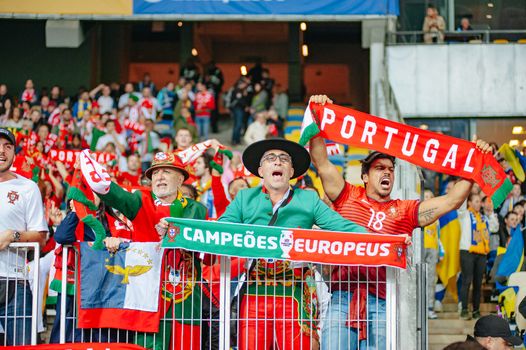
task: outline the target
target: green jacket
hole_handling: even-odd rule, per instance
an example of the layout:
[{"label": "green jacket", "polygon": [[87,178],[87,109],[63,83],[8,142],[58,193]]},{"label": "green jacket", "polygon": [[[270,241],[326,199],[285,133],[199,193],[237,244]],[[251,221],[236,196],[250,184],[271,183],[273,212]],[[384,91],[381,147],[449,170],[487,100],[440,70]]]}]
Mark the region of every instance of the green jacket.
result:
[{"label": "green jacket", "polygon": [[[151,191],[136,191],[132,193],[125,190],[118,185],[112,182],[110,186],[110,190],[106,195],[99,194],[99,196],[104,203],[118,210],[133,223],[134,231],[132,240],[138,242],[150,242],[159,240],[158,234],[154,228],[161,218],[174,216],[169,205],[160,205],[156,204]],[[206,208],[202,204],[191,199],[187,199],[187,205],[184,209],[182,217],[186,218],[201,219],[206,219]]]},{"label": "green jacket", "polygon": [[[367,232],[365,228],[345,219],[326,205],[315,192],[298,189],[294,189],[292,198],[288,204],[278,209],[277,219],[273,226],[281,227],[311,229],[314,224],[325,230],[347,232]],[[268,225],[273,215],[272,205],[269,195],[263,192],[261,186],[240,191],[227,208],[225,212],[217,221],[263,225]],[[296,273],[289,266],[291,262],[278,260],[272,263],[258,261],[249,278],[247,294],[252,295],[274,295],[293,296],[299,301],[308,296],[302,296],[304,290],[308,292],[309,288],[290,288],[281,283],[271,283],[271,286],[260,282],[265,279],[270,281],[278,279],[291,281],[297,278]],[[308,277],[301,274],[300,280],[304,280]],[[283,271],[276,275],[276,271]],[[308,306],[304,311],[309,310]]]},{"label": "green jacket", "polygon": [[[295,189],[291,201],[285,206],[278,210],[278,218],[273,226],[284,227],[311,229],[315,224],[324,230],[350,232],[367,232],[366,229],[351,221],[345,219],[326,205],[318,196],[315,192],[298,189]],[[269,195],[264,193],[261,187],[257,187],[240,191],[227,208],[225,212],[218,220],[227,222],[252,224],[267,225],[273,216],[272,204]]]}]

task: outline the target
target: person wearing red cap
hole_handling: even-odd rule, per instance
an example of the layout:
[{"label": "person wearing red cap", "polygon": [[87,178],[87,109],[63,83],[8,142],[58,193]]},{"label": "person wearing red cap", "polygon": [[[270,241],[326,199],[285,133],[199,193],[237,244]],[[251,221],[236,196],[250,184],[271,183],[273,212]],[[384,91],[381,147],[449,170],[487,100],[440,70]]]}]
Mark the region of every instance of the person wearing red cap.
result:
[{"label": "person wearing red cap", "polygon": [[[154,157],[151,167],[146,170],[145,176],[152,181],[151,190],[142,190],[131,193],[126,191],[115,183],[110,181],[107,171],[90,157],[89,153],[86,149],[80,156],[82,172],[87,184],[97,193],[103,202],[116,209],[132,222],[135,232],[139,233],[135,241],[144,242],[160,241],[159,233],[156,227],[162,217],[180,217],[198,219],[206,219],[206,208],[201,204],[191,199],[183,197],[180,187],[189,175],[179,158],[172,153],[159,152]],[[174,321],[172,325],[160,325],[160,334],[138,336],[137,344],[148,348],[161,347],[168,344],[171,332],[173,331],[171,344],[175,344],[175,348],[194,349],[200,349],[200,334],[199,317],[201,310],[200,303],[194,301],[199,298],[191,295],[200,295],[199,287],[186,281],[186,276],[200,276],[200,264],[196,257],[188,252],[181,250],[173,254],[167,254],[165,277],[163,284],[163,293],[165,300],[162,307],[168,319],[179,319],[183,322]],[[191,312],[193,317],[182,317]]]}]

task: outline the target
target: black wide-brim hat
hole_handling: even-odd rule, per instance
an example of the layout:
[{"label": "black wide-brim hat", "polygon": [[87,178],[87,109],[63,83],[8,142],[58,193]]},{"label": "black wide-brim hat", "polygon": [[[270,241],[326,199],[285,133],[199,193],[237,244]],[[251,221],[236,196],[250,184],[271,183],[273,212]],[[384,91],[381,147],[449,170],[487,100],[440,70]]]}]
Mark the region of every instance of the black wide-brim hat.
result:
[{"label": "black wide-brim hat", "polygon": [[274,149],[283,151],[289,154],[292,160],[292,166],[294,170],[294,173],[291,179],[297,178],[305,173],[309,168],[311,161],[310,155],[305,148],[294,142],[280,138],[275,138],[273,139],[267,139],[250,144],[243,153],[242,158],[244,166],[254,175],[260,177],[258,173],[262,156],[268,151]]}]

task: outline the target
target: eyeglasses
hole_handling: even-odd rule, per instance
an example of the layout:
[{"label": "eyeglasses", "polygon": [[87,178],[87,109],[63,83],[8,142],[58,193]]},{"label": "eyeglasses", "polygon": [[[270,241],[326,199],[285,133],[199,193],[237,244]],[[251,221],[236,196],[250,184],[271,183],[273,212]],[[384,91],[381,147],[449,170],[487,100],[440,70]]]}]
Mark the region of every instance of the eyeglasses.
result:
[{"label": "eyeglasses", "polygon": [[261,158],[261,162],[268,161],[273,162],[277,160],[279,158],[280,161],[284,163],[290,163],[291,161],[291,157],[287,154],[283,154],[277,155],[273,153],[270,153]]}]

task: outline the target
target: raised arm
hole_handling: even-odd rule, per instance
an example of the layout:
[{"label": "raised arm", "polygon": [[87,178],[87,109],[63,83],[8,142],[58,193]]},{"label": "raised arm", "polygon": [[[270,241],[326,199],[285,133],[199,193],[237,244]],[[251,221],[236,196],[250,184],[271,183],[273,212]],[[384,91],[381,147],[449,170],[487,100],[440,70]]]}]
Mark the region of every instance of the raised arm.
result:
[{"label": "raised arm", "polygon": [[111,207],[116,209],[121,212],[124,216],[130,220],[133,220],[136,216],[142,204],[142,198],[141,200],[142,193],[139,191],[132,193],[126,191],[122,188],[113,182],[110,184],[110,189],[107,194],[98,194],[102,201]]},{"label": "raised arm", "polygon": [[450,211],[458,209],[467,198],[471,190],[473,183],[467,180],[459,180],[453,187],[448,194],[426,200],[420,204],[418,212],[418,222],[421,227],[426,226],[432,223],[442,216]]},{"label": "raised arm", "polygon": [[[462,179],[456,183],[450,191],[445,195],[429,199],[420,203],[418,214],[418,221],[420,226],[426,226],[432,223],[445,214],[452,210],[458,209],[467,198],[473,185],[473,182],[468,180]],[[475,140],[477,149],[484,153],[488,153],[491,152],[491,147],[484,140]]]},{"label": "raised arm", "polygon": [[[335,165],[330,162],[328,158],[325,142],[321,137],[317,137],[310,140],[310,152],[313,163],[317,170],[322,181],[322,184],[325,192],[331,201],[336,200],[343,189],[345,185],[345,181]],[[310,98],[309,103],[312,102],[323,104],[333,102],[326,95],[315,95]]]},{"label": "raised arm", "polygon": [[316,168],[321,179],[324,190],[330,200],[333,201],[337,199],[345,185],[345,180],[338,170],[336,166],[329,161],[324,140],[320,136],[310,140],[310,152],[313,163]]}]

